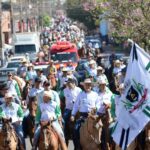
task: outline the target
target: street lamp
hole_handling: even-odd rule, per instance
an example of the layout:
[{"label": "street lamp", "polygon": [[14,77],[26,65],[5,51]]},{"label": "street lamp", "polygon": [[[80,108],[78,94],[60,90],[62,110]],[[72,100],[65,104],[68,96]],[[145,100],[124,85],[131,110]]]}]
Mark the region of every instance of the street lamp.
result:
[{"label": "street lamp", "polygon": [[2,49],[3,45],[2,34],[2,6],[1,8],[2,1],[0,0],[0,65],[2,68],[3,62],[3,54]]}]

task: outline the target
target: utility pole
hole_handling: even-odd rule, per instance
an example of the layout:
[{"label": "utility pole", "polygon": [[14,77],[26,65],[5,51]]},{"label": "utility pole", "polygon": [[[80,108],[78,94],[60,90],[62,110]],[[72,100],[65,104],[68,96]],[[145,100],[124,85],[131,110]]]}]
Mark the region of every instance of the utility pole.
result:
[{"label": "utility pole", "polygon": [[11,28],[11,33],[14,34],[15,32],[14,18],[13,11],[13,4],[12,0],[10,0],[10,14]]},{"label": "utility pole", "polygon": [[2,50],[3,46],[3,40],[2,27],[2,1],[0,0],[0,67],[4,66],[3,65],[3,58],[4,60],[3,55],[4,57],[3,52],[3,48]]},{"label": "utility pole", "polygon": [[20,32],[23,32],[23,18],[22,20],[23,16],[23,11],[22,4],[22,0],[19,0],[20,12]]}]

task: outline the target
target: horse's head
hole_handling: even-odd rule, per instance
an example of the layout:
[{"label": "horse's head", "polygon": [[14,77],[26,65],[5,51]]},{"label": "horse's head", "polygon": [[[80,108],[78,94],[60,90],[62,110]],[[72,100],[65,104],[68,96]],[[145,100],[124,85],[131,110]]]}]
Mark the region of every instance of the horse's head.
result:
[{"label": "horse's head", "polygon": [[50,132],[48,130],[52,129],[50,128],[51,124],[51,122],[49,121],[41,121],[40,123],[41,127],[41,131],[43,134],[42,133],[43,137],[44,149],[48,150],[47,149],[49,148],[49,141],[48,138],[49,140],[48,135]]},{"label": "horse's head", "polygon": [[41,128],[46,128],[50,126],[51,126],[51,122],[49,121],[42,121],[40,122]]},{"label": "horse's head", "polygon": [[7,119],[6,118],[2,118],[2,132],[4,139],[4,143],[5,147],[9,145],[11,141],[11,133],[13,128],[11,124],[12,120],[11,118]]},{"label": "horse's head", "polygon": [[29,97],[29,104],[28,105],[30,113],[31,116],[35,116],[36,115],[37,105],[38,105],[36,96],[34,97]]}]

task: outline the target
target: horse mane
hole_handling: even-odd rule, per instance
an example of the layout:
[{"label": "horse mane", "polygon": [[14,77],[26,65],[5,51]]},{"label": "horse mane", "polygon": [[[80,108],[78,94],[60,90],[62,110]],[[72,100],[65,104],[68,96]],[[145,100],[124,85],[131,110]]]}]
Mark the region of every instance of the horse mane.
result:
[{"label": "horse mane", "polygon": [[37,101],[37,97],[36,96],[32,96],[30,97],[29,98],[29,102],[32,102]]}]

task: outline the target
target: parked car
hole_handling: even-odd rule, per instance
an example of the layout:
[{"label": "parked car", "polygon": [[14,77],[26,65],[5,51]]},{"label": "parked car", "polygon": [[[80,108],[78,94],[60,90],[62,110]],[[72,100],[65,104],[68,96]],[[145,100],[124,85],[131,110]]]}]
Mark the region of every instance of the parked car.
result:
[{"label": "parked car", "polygon": [[13,61],[7,62],[5,68],[14,68],[19,69],[17,68],[21,65],[21,61],[19,60],[17,61]]},{"label": "parked car", "polygon": [[15,57],[11,57],[9,61],[12,61],[10,62],[15,61],[20,61],[24,59],[27,59],[26,56],[13,56]]}]

